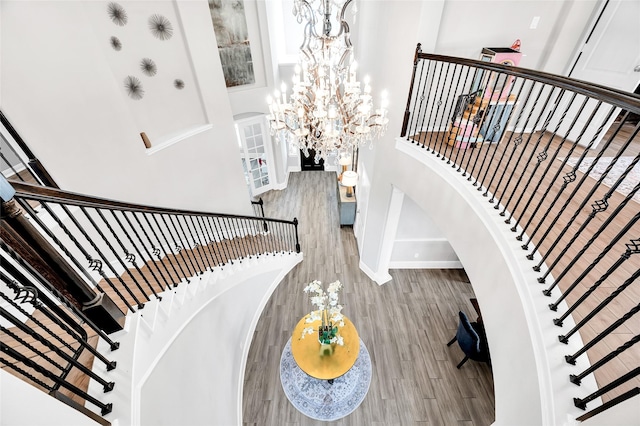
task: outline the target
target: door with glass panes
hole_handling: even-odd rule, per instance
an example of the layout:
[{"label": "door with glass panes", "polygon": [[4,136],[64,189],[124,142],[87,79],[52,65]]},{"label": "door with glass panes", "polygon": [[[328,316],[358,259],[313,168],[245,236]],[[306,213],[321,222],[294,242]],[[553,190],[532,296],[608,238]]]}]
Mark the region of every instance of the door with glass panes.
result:
[{"label": "door with glass panes", "polygon": [[256,196],[273,188],[270,173],[270,169],[272,165],[272,158],[269,146],[267,144],[269,135],[266,129],[264,115],[253,117],[236,121],[236,127],[242,151],[243,168],[252,196]]}]

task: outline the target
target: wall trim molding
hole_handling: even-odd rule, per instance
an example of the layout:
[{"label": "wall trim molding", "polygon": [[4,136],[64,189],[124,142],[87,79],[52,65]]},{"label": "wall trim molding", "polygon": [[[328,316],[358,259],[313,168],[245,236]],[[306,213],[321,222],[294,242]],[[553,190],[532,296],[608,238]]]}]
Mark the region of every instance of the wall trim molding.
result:
[{"label": "wall trim molding", "polygon": [[392,279],[391,275],[387,271],[380,273],[376,273],[371,270],[366,264],[361,261],[359,263],[359,267],[367,276],[378,284],[381,285],[391,281]]},{"label": "wall trim molding", "polygon": [[393,261],[389,263],[389,269],[464,269],[460,261]]}]

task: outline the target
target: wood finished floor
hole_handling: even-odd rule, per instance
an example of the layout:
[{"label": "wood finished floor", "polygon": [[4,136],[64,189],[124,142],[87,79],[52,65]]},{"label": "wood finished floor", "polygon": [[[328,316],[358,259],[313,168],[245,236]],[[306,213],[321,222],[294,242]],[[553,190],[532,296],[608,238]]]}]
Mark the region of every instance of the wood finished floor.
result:
[{"label": "wood finished floor", "polygon": [[254,335],[246,366],[243,402],[243,423],[247,425],[302,425],[327,424],[309,418],[297,411],[287,399],[280,384],[279,365],[281,353],[296,323],[311,307],[302,290],[305,284],[314,279],[327,283],[338,279],[345,285],[342,296],[345,307],[343,311],[354,323],[371,356],[373,367],[373,375],[370,389],[361,406],[348,416],[332,424],[339,425],[388,425],[411,424],[438,425],[490,425],[494,420],[494,407],[492,375],[488,365],[469,361],[459,371],[455,366],[464,356],[457,345],[445,346],[455,333],[459,309],[475,316],[470,300],[474,295],[463,270],[392,270],[392,283],[381,286],[370,280],[358,267],[359,258],[352,227],[340,228],[337,208],[335,174],[322,172],[302,172],[290,175],[287,190],[264,193],[265,212],[268,217],[284,218],[299,217],[300,237],[304,259],[278,286],[264,310]]}]

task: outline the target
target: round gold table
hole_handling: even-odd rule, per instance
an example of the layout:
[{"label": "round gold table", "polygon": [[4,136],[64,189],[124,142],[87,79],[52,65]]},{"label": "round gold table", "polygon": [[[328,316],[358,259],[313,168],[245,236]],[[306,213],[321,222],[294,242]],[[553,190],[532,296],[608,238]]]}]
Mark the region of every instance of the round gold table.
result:
[{"label": "round gold table", "polygon": [[[291,349],[292,355],[299,368],[311,377],[323,380],[332,380],[341,376],[352,368],[358,357],[360,346],[360,340],[356,328],[348,318],[344,317],[344,326],[339,328],[339,334],[343,337],[344,345],[336,345],[332,355],[321,355],[317,331],[321,324],[320,320],[309,323],[306,322],[309,314],[300,320],[294,329],[291,341]],[[314,328],[314,333],[305,335],[302,339],[302,331],[307,327]]]}]

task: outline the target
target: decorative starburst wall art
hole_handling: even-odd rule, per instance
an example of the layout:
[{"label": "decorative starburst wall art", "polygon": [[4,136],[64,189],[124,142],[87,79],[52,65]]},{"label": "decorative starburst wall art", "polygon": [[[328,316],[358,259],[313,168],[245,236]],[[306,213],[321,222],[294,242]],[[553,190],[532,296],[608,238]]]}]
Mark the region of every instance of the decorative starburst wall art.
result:
[{"label": "decorative starburst wall art", "polygon": [[179,90],[181,90],[184,88],[185,84],[183,80],[179,79],[175,79],[174,82],[174,87]]},{"label": "decorative starburst wall art", "polygon": [[107,11],[108,15],[114,24],[119,25],[117,26],[122,26],[126,25],[128,21],[128,17],[126,12],[124,8],[119,4],[114,2],[110,2],[107,7]]},{"label": "decorative starburst wall art", "polygon": [[171,22],[165,17],[161,15],[157,14],[153,14],[149,19],[148,24],[149,24],[149,28],[153,36],[163,41],[168,40],[172,37],[173,33],[173,28]]},{"label": "decorative starburst wall art", "polygon": [[144,58],[141,60],[140,67],[141,71],[146,75],[150,77],[151,77],[157,74],[157,67],[155,63],[152,59],[148,58]]},{"label": "decorative starburst wall art", "polygon": [[124,83],[128,96],[135,100],[141,100],[144,96],[144,90],[142,84],[139,79],[133,76],[127,76]]},{"label": "decorative starburst wall art", "polygon": [[118,37],[112,36],[110,39],[110,44],[113,49],[117,51],[120,51],[122,48],[122,44]]}]

